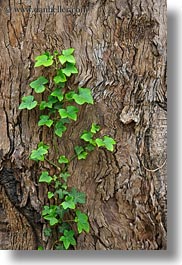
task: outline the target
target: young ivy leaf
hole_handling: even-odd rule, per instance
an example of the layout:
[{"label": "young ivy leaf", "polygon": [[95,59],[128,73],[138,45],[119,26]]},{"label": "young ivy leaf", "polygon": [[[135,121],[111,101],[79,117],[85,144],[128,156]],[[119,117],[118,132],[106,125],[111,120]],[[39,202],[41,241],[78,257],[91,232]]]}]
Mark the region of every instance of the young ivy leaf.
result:
[{"label": "young ivy leaf", "polygon": [[50,198],[54,197],[54,193],[49,191],[48,194],[48,199],[52,199]]},{"label": "young ivy leaf", "polygon": [[48,153],[47,149],[42,146],[41,146],[37,149],[32,151],[31,156],[30,154],[30,159],[37,161],[44,161],[44,157],[46,153],[47,154]]},{"label": "young ivy leaf", "polygon": [[48,115],[42,115],[41,114],[40,119],[38,123],[38,126],[41,126],[45,125],[50,128],[52,126],[53,122],[54,121],[50,119]]},{"label": "young ivy leaf", "polygon": [[22,97],[22,102],[19,107],[20,111],[22,109],[26,109],[30,110],[36,107],[37,105],[37,101],[34,100],[34,96],[30,95],[28,96],[26,96]]},{"label": "young ivy leaf", "polygon": [[56,88],[51,94],[51,96],[57,97],[60,102],[62,101],[64,97],[62,92],[60,88]]},{"label": "young ivy leaf", "polygon": [[61,164],[68,164],[69,162],[69,160],[64,156],[60,156],[58,162]]},{"label": "young ivy leaf", "polygon": [[64,172],[66,173],[61,173],[60,176],[66,183],[67,180],[69,176],[70,178],[70,173],[68,172]]},{"label": "young ivy leaf", "polygon": [[44,219],[49,221],[51,227],[52,226],[53,226],[59,222],[59,221],[56,217],[52,216],[44,216]]},{"label": "young ivy leaf", "polygon": [[69,106],[65,109],[61,109],[60,108],[59,113],[61,117],[62,118],[68,118],[73,120],[76,121],[77,119],[78,108],[74,106]]},{"label": "young ivy leaf", "polygon": [[66,76],[70,77],[72,73],[73,74],[77,74],[78,72],[78,71],[74,64],[70,63],[67,62],[66,64],[66,68],[62,69],[62,71]]},{"label": "young ivy leaf", "polygon": [[78,88],[79,92],[77,95],[76,92],[74,96],[73,94],[73,98],[77,104],[82,105],[85,103],[92,104],[93,104],[93,98],[91,92],[92,91],[88,88],[82,88],[80,87]]},{"label": "young ivy leaf", "polygon": [[88,233],[90,229],[90,227],[88,221],[88,216],[80,211],[81,210],[76,210],[76,214],[75,221],[77,224],[78,231],[80,234],[83,230],[87,232]]},{"label": "young ivy leaf", "polygon": [[105,146],[105,144],[101,138],[96,138],[95,143],[96,141],[97,146],[100,147]]},{"label": "young ivy leaf", "polygon": [[52,65],[53,63],[53,56],[49,56],[51,55],[49,53],[45,53],[45,54],[40,55],[35,58],[36,64],[35,62],[35,67],[43,66],[48,67]]},{"label": "young ivy leaf", "polygon": [[61,120],[57,122],[55,126],[55,133],[57,136],[62,137],[63,132],[65,132],[67,128],[66,127],[62,121]]},{"label": "young ivy leaf", "polygon": [[74,231],[72,230],[64,230],[64,235],[60,237],[60,239],[58,240],[62,241],[65,248],[66,249],[68,249],[70,246],[71,245],[75,246],[76,245],[76,241],[74,237]]},{"label": "young ivy leaf", "polygon": [[77,203],[84,204],[86,202],[86,198],[85,193],[81,192],[79,192],[74,188],[72,188],[70,193],[68,194],[74,198],[74,203],[77,204]]},{"label": "young ivy leaf", "polygon": [[39,105],[40,110],[45,110],[43,109],[47,108],[51,109],[54,103],[58,102],[58,99],[56,97],[49,95],[48,97],[48,101],[47,102],[45,101],[41,101],[40,106]]},{"label": "young ivy leaf", "polygon": [[112,152],[114,150],[114,146],[112,146],[116,144],[116,143],[114,139],[108,136],[104,136],[103,141],[106,148],[108,150]]},{"label": "young ivy leaf", "polygon": [[89,131],[84,131],[81,136],[80,138],[85,141],[90,143],[91,144],[95,146],[95,140],[92,139],[93,135],[94,134]]},{"label": "young ivy leaf", "polygon": [[48,81],[44,76],[40,76],[39,78],[34,81],[30,83],[30,87],[33,88],[36,93],[41,93],[45,91],[45,85],[46,83],[47,85]]},{"label": "young ivy leaf", "polygon": [[58,70],[58,72],[56,76],[55,76],[53,80],[54,80],[55,84],[63,83],[67,81],[66,77],[63,71],[61,70],[62,69]]},{"label": "young ivy leaf", "polygon": [[90,129],[91,133],[95,134],[96,133],[100,130],[100,126],[94,123],[93,123],[91,127],[91,131]]},{"label": "young ivy leaf", "polygon": [[68,194],[65,198],[65,201],[60,204],[62,205],[64,209],[75,209],[75,207],[74,198],[72,196],[68,196]]},{"label": "young ivy leaf", "polygon": [[86,159],[86,158],[88,154],[84,149],[82,146],[77,146],[74,148],[76,155],[77,153],[78,160],[85,159]]},{"label": "young ivy leaf", "polygon": [[[39,182],[44,182],[50,184],[52,180],[52,179],[51,175],[50,177],[47,171],[45,171],[41,173],[39,180]],[[49,198],[49,195],[48,196]]]},{"label": "young ivy leaf", "polygon": [[62,54],[66,56],[71,55],[74,51],[76,49],[72,48],[69,48],[65,50],[62,50]]},{"label": "young ivy leaf", "polygon": [[58,55],[59,61],[60,61],[62,65],[66,62],[68,62],[74,64],[76,63],[75,59],[73,55],[60,55],[59,57]]}]

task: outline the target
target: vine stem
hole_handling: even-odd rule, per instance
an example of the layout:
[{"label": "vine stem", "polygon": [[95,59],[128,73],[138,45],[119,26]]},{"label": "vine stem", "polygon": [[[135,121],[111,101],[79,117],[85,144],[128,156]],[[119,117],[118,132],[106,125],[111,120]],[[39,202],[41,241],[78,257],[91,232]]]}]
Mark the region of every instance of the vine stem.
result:
[{"label": "vine stem", "polygon": [[44,159],[50,164],[56,168],[60,171],[61,170],[59,166],[58,166],[54,163],[46,158]]}]

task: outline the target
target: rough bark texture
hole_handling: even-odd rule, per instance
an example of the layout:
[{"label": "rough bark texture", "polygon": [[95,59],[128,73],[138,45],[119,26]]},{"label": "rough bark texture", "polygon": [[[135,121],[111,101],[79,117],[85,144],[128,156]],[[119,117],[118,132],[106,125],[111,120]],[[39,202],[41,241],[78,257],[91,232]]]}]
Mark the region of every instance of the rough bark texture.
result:
[{"label": "rough bark texture", "polygon": [[[88,213],[91,227],[90,233],[78,236],[76,249],[84,249],[107,250],[113,249],[128,250],[155,250],[166,249],[166,213],[167,209],[166,194],[166,134],[167,130],[166,117],[166,0],[89,0],[61,1],[61,7],[78,7],[83,9],[75,14],[69,12],[43,13],[15,12],[14,7],[21,7],[17,1],[0,1],[0,51],[1,55],[0,66],[0,249],[36,249],[43,239],[42,230],[42,221],[40,216],[41,206],[46,203],[45,196],[48,187],[36,183],[41,169],[33,162],[28,159],[31,150],[36,148],[37,144],[40,140],[52,144],[52,134],[50,130],[37,128],[37,122],[40,114],[38,110],[26,111],[19,111],[18,107],[22,95],[30,93],[31,89],[28,84],[38,75],[40,70],[35,70],[33,61],[35,56],[46,50],[51,51],[74,47],[79,73],[72,81],[72,85],[92,88],[95,101],[94,106],[81,107],[78,121],[68,131],[64,136],[62,143],[58,142],[60,153],[70,154],[75,143],[79,144],[78,135],[84,129],[89,127],[92,121],[96,122],[102,126],[101,135],[109,134],[118,142],[113,154],[102,150],[94,152],[88,157],[87,162],[75,161],[71,164],[70,170],[72,174],[70,184],[87,193],[87,203],[84,210]],[[36,7],[36,1],[22,1],[24,7]],[[39,7],[47,7],[51,2],[43,0],[39,0]],[[49,156],[50,161],[56,159],[54,150]],[[54,0],[55,7],[60,5],[60,1]],[[44,242],[48,249],[50,243]],[[8,8],[13,9],[9,13]]]}]

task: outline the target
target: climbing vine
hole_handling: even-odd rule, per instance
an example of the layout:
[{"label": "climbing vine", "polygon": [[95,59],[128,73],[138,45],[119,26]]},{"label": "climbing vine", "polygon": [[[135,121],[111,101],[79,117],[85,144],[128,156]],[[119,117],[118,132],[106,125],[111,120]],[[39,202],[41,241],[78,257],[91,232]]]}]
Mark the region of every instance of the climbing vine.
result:
[{"label": "climbing vine", "polygon": [[[85,204],[86,200],[86,196],[84,192],[80,192],[74,187],[68,187],[67,181],[70,176],[69,169],[70,164],[74,159],[85,160],[89,154],[97,148],[105,148],[111,152],[114,150],[115,140],[109,136],[106,135],[101,138],[96,137],[100,130],[99,124],[92,123],[89,129],[83,130],[82,134],[78,136],[83,144],[74,146],[74,151],[75,155],[68,157],[63,154],[58,154],[56,163],[48,159],[48,154],[51,147],[42,141],[38,143],[37,148],[30,153],[30,159],[38,163],[42,163],[44,169],[44,161],[54,167],[57,173],[52,175],[46,170],[42,171],[39,177],[39,182],[48,185],[50,190],[46,195],[49,201],[49,205],[43,205],[42,216],[48,226],[44,230],[45,237],[52,237],[55,230],[57,237],[51,248],[59,250],[68,249],[76,244],[76,235],[84,232],[88,233],[90,229],[88,215],[79,209],[79,204]],[[78,74],[73,48],[63,50],[60,54],[56,51],[52,54],[46,52],[40,55],[35,58],[35,67],[41,67],[50,68],[46,76],[40,76],[35,80],[30,83],[30,86],[36,94],[43,94],[44,101],[38,102],[33,95],[27,95],[22,97],[22,101],[19,107],[20,111],[24,109],[31,110],[37,106],[41,113],[37,126],[45,126],[53,130],[56,137],[61,138],[64,132],[66,133],[67,128],[71,122],[77,121],[79,109],[79,105],[88,104],[94,104],[92,94],[90,89],[80,87],[76,90],[71,89],[67,84],[68,79],[74,74]],[[69,220],[68,216],[73,216]],[[43,250],[43,247],[38,248]],[[73,230],[73,223],[75,228]]]}]

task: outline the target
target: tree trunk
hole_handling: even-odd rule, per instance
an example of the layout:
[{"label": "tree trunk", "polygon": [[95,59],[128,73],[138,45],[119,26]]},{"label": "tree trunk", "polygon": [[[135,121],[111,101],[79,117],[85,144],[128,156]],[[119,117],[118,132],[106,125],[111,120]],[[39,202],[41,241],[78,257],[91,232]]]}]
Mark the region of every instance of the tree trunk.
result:
[{"label": "tree trunk", "polygon": [[[37,122],[40,114],[38,110],[26,111],[18,110],[21,97],[25,94],[32,93],[29,83],[41,72],[34,68],[34,57],[45,51],[61,50],[65,48],[74,47],[79,74],[72,81],[72,86],[91,87],[96,104],[80,108],[79,120],[64,135],[63,140],[58,141],[60,153],[69,154],[72,150],[72,146],[79,143],[78,137],[84,129],[88,129],[91,123],[95,122],[101,125],[101,135],[110,135],[116,140],[117,145],[113,154],[101,149],[90,154],[86,161],[74,161],[70,166],[71,177],[69,183],[87,194],[87,202],[83,210],[88,213],[91,229],[90,233],[78,235],[75,250],[82,249],[108,250],[112,249],[127,250],[155,250],[166,249],[166,213],[167,209],[166,152],[166,136],[167,130],[166,113],[166,0],[160,0],[89,0],[61,1],[61,8],[58,0],[54,0],[55,12],[51,12],[50,5],[52,1],[39,0],[41,1],[22,0],[20,4],[9,1],[0,1],[0,51],[1,55],[0,68],[0,249],[35,249],[45,241],[42,231],[43,227],[43,221],[40,214],[42,206],[47,203],[46,199],[47,189],[46,185],[38,184],[40,169],[37,163],[29,160],[30,151],[36,148],[38,142],[42,140],[46,143],[51,143],[53,136],[51,130],[38,127]],[[21,10],[16,8],[35,8],[39,2],[39,10]],[[48,158],[53,161],[57,158],[53,151]],[[50,242],[44,242],[48,250]]]}]

